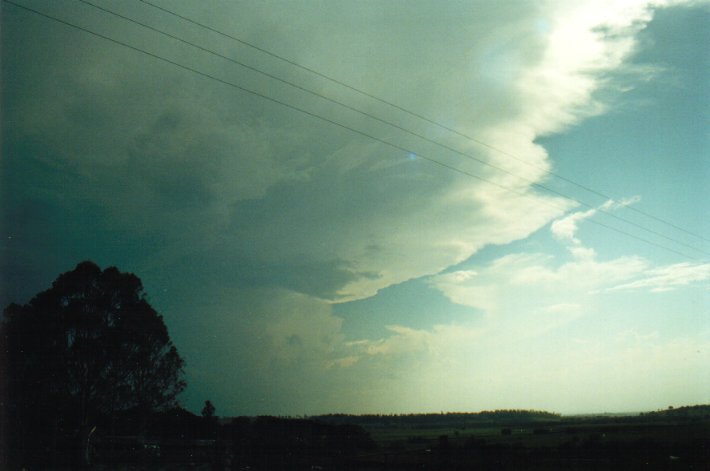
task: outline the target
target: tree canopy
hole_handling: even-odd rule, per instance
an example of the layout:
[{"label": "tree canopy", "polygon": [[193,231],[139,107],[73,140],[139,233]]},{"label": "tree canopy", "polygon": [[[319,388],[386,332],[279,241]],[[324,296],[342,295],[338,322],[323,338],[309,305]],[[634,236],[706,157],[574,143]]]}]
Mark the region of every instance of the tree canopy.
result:
[{"label": "tree canopy", "polygon": [[203,417],[208,419],[212,419],[216,417],[215,416],[216,409],[210,400],[206,400],[203,408],[201,412]]},{"label": "tree canopy", "polygon": [[176,406],[178,394],[186,387],[182,378],[184,362],[170,338],[162,317],[149,305],[141,280],[133,274],[120,272],[115,266],[101,270],[95,263],[86,261],[58,277],[50,288],[38,294],[25,305],[11,304],[5,310],[2,325],[2,337],[7,363],[10,426],[26,432],[28,428],[42,426],[49,422],[61,434],[76,433],[98,419],[122,411],[134,409],[149,412]]}]

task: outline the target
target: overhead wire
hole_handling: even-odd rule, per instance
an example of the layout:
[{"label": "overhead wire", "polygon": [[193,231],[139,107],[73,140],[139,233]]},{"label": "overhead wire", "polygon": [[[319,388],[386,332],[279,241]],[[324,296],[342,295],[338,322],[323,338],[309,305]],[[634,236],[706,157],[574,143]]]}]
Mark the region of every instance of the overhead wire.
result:
[{"label": "overhead wire", "polygon": [[[76,0],[82,3],[111,15],[167,37],[217,57],[314,96],[387,125],[471,160],[524,181],[534,187],[558,196],[574,201],[580,205],[589,209],[594,209],[626,224],[630,225],[654,235],[709,256],[710,253],[691,245],[668,236],[658,231],[651,229],[606,210],[602,207],[597,207],[518,174],[457,149],[406,128],[388,120],[383,119],[373,114],[359,109],[341,101],[272,74],[238,60],[215,51],[145,23],[121,14],[96,4],[88,0]],[[614,200],[608,196],[607,200]]]},{"label": "overhead wire", "polygon": [[[229,39],[326,80],[376,101],[433,125],[502,155],[513,159],[539,171],[605,199],[617,202],[616,198],[548,169],[534,164],[516,155],[484,141],[473,137],[422,114],[418,113],[326,74],[250,42],[185,16],[147,0],[137,0],[140,2],[165,13]],[[706,242],[710,242],[710,239],[671,222],[630,205],[625,205],[626,209],[651,219]]]},{"label": "overhead wire", "polygon": [[[73,28],[146,55],[150,57],[223,84],[301,113],[339,127],[394,148],[408,154],[412,153],[411,149],[399,145],[317,114],[299,107],[223,79],[140,48],[81,26],[53,16],[24,5],[19,4],[12,0],[1,0],[4,2],[31,12],[48,19]],[[488,180],[475,174],[468,172],[416,152],[417,157],[481,181],[498,187],[503,190],[510,191],[516,191],[508,187]]]},{"label": "overhead wire", "polygon": [[[232,63],[316,97],[322,99],[416,137],[471,160],[524,181],[534,187],[555,195],[574,201],[580,205],[589,209],[594,209],[626,224],[633,226],[646,232],[709,256],[709,252],[671,237],[613,213],[601,207],[596,207],[579,199],[554,189],[499,166],[435,140],[406,128],[398,124],[357,108],[341,101],[310,89],[240,61],[145,23],[121,14],[96,4],[88,0],[76,0],[82,3],[121,19],[132,23]],[[139,0],[142,2],[166,12],[170,11],[143,0]],[[616,201],[612,198],[594,190],[589,190],[609,200]],[[194,22],[180,15],[172,13],[176,16],[187,21]],[[197,24],[212,31],[218,31],[198,23]],[[625,208],[629,205],[621,205]],[[234,39],[231,35],[227,37]],[[486,144],[487,147],[494,148]],[[260,47],[259,51],[263,51]]]},{"label": "overhead wire", "polygon": [[[382,138],[373,135],[296,106],[207,73],[200,70],[175,61],[114,38],[110,37],[87,28],[56,17],[24,5],[19,4],[12,0],[1,0],[10,4],[48,19],[81,31],[140,53],[198,75],[285,107],[375,141],[409,154],[412,153],[410,149]],[[417,156],[429,162],[480,181],[487,184],[495,186],[503,190],[524,196],[526,193],[477,175],[424,155],[417,152]],[[680,251],[644,238],[612,226],[590,219],[589,222],[645,243],[665,250],[695,261],[699,261],[699,259]],[[542,204],[558,209],[567,210],[561,206],[543,199]],[[680,241],[669,239],[676,243]],[[600,208],[591,208],[596,210]]]}]

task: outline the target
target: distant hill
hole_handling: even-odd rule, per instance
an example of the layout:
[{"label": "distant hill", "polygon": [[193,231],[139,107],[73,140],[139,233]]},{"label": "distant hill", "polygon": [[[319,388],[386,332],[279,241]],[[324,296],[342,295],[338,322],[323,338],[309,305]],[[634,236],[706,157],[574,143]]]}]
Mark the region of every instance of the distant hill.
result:
[{"label": "distant hill", "polygon": [[491,424],[505,424],[558,421],[562,419],[560,414],[546,411],[517,409],[501,410],[474,412],[459,412],[412,414],[368,414],[360,415],[338,414],[330,414],[309,417],[313,420],[326,423],[337,424],[355,424],[367,427],[435,428],[444,427],[465,427],[470,425]]},{"label": "distant hill", "polygon": [[651,418],[668,418],[677,419],[681,418],[694,419],[706,419],[710,418],[710,405],[694,405],[692,406],[686,406],[674,408],[675,407],[669,407],[668,409],[650,412],[641,413],[640,416]]}]

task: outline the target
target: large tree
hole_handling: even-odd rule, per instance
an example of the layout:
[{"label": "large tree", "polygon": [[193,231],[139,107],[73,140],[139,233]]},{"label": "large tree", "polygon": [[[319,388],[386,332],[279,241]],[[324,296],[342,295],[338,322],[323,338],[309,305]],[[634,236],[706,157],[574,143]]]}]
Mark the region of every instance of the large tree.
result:
[{"label": "large tree", "polygon": [[42,426],[54,429],[52,440],[84,429],[95,421],[121,411],[138,410],[146,413],[175,406],[177,395],[186,387],[182,377],[184,363],[170,339],[162,317],[148,304],[141,280],[131,273],[122,273],[113,266],[102,271],[95,263],[86,261],[81,263],[73,270],[59,276],[49,289],[38,294],[26,305],[12,304],[5,309],[2,325],[2,340],[7,358],[9,425],[23,436],[37,432],[27,428]]}]

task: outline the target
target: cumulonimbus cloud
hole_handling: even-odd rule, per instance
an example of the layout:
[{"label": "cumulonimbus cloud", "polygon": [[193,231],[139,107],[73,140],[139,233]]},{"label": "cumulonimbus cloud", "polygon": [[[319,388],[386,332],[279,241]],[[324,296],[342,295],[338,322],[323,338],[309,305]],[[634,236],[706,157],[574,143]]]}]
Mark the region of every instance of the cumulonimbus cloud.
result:
[{"label": "cumulonimbus cloud", "polygon": [[[319,388],[336,397],[349,391],[354,404],[365,383],[371,392],[419,384],[402,369],[413,356],[437,355],[443,363],[457,361],[442,339],[478,340],[481,326],[441,326],[428,331],[403,325],[391,329],[388,337],[350,344],[329,304],[365,298],[399,282],[426,276],[454,302],[471,305],[503,319],[512,308],[509,288],[550,291],[535,313],[549,320],[580,315],[574,295],[605,286],[609,280],[626,289],[674,284],[702,276],[703,268],[678,266],[654,273],[644,282],[637,278],[648,264],[635,256],[600,262],[591,254],[561,265],[541,254],[514,254],[467,273],[436,275],[488,245],[503,245],[525,238],[575,207],[575,201],[546,195],[532,186],[545,178],[552,164],[536,138],[560,131],[610,107],[596,92],[613,86],[612,74],[623,70],[636,45],[636,34],[650,20],[655,2],[483,2],[441,5],[435,2],[395,3],[327,2],[311,10],[298,3],[221,5],[221,12],[183,1],[170,7],[366,90],[484,142],[483,146],[315,76],[185,26],[180,30],[267,70],[462,151],[454,152],[186,47],[115,23],[106,32],[150,51],[374,136],[377,141],[99,39],[7,7],[2,11],[9,51],[24,50],[23,57],[4,55],[3,66],[21,78],[3,84],[3,163],[9,172],[3,195],[17,217],[9,219],[8,265],[24,269],[16,290],[25,294],[46,278],[45,270],[71,266],[87,256],[137,272],[157,306],[163,308],[178,344],[199,359],[201,348],[209,354],[190,372],[205,381],[205,390],[239,391],[252,412],[295,399],[304,411],[320,407],[313,393]],[[72,18],[87,27],[100,28],[107,21],[86,9]],[[555,225],[561,238],[578,240],[573,222]],[[214,358],[235,363],[225,375],[208,366]],[[125,9],[165,27],[155,11]],[[259,386],[273,386],[274,401],[262,405]],[[199,331],[212,341],[204,347],[192,337]],[[554,295],[552,285],[564,282],[566,296]],[[48,12],[67,16],[60,7],[47,3]]]}]

